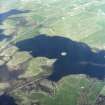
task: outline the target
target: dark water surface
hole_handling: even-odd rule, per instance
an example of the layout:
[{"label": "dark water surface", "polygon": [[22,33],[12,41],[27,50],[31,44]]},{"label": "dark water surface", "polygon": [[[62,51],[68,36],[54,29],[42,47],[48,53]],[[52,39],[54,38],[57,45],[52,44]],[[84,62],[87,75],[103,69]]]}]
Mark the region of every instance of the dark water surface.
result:
[{"label": "dark water surface", "polygon": [[57,59],[53,65],[53,69],[54,68],[52,73],[48,78],[48,79],[53,81],[57,81],[63,77],[67,75],[74,74],[85,74],[91,77],[95,77],[99,79],[104,79],[105,73],[105,51],[103,50],[101,51],[93,52],[89,46],[84,43],[73,41],[67,38],[58,36],[52,36],[52,37],[45,35],[38,35],[38,36],[28,39],[21,41],[17,43],[16,44],[20,51],[26,51],[30,52],[30,54],[34,57],[46,57],[52,59]]},{"label": "dark water surface", "polygon": [[[28,10],[22,10],[12,9],[6,12],[0,13],[0,24],[1,26],[3,22],[7,19],[8,19],[8,17],[19,14],[24,13],[28,13],[30,11]],[[0,41],[4,40],[5,38],[7,41],[12,39],[12,37],[10,36],[8,36],[3,33],[5,30],[1,29],[0,30]]]},{"label": "dark water surface", "polygon": [[28,13],[30,11],[28,10],[20,10],[16,9],[12,9],[8,11],[3,13],[0,13],[0,24],[1,24],[7,19],[9,19],[7,18],[13,15],[24,13]]},{"label": "dark water surface", "polygon": [[0,95],[0,105],[17,105],[15,102],[14,98],[13,97],[9,95],[4,93],[3,95]]}]

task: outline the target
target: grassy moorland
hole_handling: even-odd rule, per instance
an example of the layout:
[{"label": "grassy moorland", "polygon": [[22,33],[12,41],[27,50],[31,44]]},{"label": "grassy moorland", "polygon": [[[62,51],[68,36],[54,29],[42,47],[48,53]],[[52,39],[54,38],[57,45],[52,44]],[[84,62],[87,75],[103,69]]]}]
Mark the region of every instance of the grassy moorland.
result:
[{"label": "grassy moorland", "polygon": [[[52,36],[55,35],[63,36],[71,39],[84,42],[91,46],[96,48],[103,49],[105,48],[105,29],[104,31],[105,25],[105,0],[98,1],[96,0],[90,1],[92,0],[64,0],[66,1],[60,0],[9,0],[11,1],[4,0],[0,0],[0,11],[1,13],[7,11],[14,8],[16,9],[25,10],[25,9],[30,10],[30,12],[11,16],[6,19],[0,27],[0,28],[4,29],[4,33],[8,36],[12,36],[14,37],[10,40],[6,41],[7,40],[0,41],[0,47],[1,51],[0,55],[3,55],[5,60],[6,58],[7,60],[6,55],[11,56],[7,64],[10,68],[16,67],[17,66],[22,62],[26,61],[30,56],[28,53],[18,51],[16,47],[14,47],[14,43],[15,43],[21,40],[30,38],[39,34],[47,34]],[[39,105],[85,105],[83,104],[93,105],[93,103],[95,103],[97,95],[99,95],[101,90],[101,94],[104,94],[104,86],[105,82],[104,81],[100,81],[96,79],[88,78],[86,76],[82,75],[72,75],[63,78],[56,84],[57,86],[55,90],[55,94],[53,96],[49,96],[46,92],[40,91],[36,92],[34,89],[28,93],[28,91],[24,91],[18,90],[12,94],[16,97],[18,105],[31,105],[32,102],[35,103],[38,101]],[[46,62],[51,60],[45,58],[33,58],[28,62],[28,66],[26,69],[25,73],[21,75],[22,77],[27,78],[35,76],[44,71],[43,67],[42,69],[43,62],[46,66]],[[7,49],[5,46],[9,45],[10,43],[11,47]],[[2,86],[0,86],[1,88],[5,85],[1,83]],[[4,50],[2,51],[2,47],[4,47]],[[13,50],[10,50],[12,46]],[[3,59],[0,58],[1,62]],[[13,51],[14,48],[14,53]],[[103,87],[103,91],[102,90]]]}]

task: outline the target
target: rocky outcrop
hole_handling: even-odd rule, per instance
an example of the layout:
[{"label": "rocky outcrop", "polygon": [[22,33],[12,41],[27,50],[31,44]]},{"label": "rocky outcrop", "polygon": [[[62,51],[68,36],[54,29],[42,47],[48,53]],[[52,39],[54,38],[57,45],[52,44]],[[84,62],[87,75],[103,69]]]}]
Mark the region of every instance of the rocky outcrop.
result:
[{"label": "rocky outcrop", "polygon": [[101,95],[99,95],[96,101],[95,105],[105,105],[105,96]]}]

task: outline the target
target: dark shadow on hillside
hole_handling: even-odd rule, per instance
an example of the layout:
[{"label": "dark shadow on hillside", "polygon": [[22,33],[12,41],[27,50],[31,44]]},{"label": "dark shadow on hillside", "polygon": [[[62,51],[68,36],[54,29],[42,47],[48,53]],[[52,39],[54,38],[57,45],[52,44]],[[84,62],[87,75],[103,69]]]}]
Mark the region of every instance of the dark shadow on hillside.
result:
[{"label": "dark shadow on hillside", "polygon": [[0,41],[3,41],[5,39],[7,41],[12,39],[12,36],[7,36],[4,34],[0,34]]},{"label": "dark shadow on hillside", "polygon": [[7,41],[12,39],[12,36],[8,36],[3,33],[4,31],[4,29],[0,29],[0,41],[6,40]]},{"label": "dark shadow on hillside", "polygon": [[105,51],[93,52],[89,46],[84,43],[73,41],[67,38],[62,37],[58,36],[52,36],[52,37],[45,35],[38,35],[38,36],[28,39],[21,41],[17,43],[16,44],[20,51],[27,51],[34,57],[46,57],[52,59],[57,59],[55,63],[53,65],[53,72],[48,78],[48,79],[53,81],[57,81],[61,78],[67,75],[74,74],[85,74],[91,77],[95,77],[99,79],[104,79],[105,73],[105,67],[104,62],[105,64],[105,59],[104,54],[105,56]]},{"label": "dark shadow on hillside", "polygon": [[1,82],[6,81],[4,82],[14,80],[18,80],[20,75],[24,74],[25,71],[27,67],[28,60],[25,61],[16,66],[9,66],[5,64],[4,64],[0,66],[0,81],[3,81]]},{"label": "dark shadow on hillside", "polygon": [[4,30],[5,29],[0,29],[0,32],[1,34]]}]

